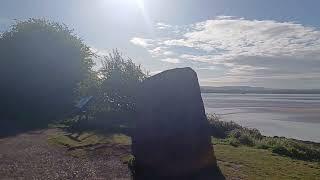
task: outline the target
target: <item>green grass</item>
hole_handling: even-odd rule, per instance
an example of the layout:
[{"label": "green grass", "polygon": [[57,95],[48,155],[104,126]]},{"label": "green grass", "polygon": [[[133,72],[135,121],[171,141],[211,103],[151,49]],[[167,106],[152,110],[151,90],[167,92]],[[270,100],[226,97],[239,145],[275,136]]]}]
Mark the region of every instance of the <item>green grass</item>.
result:
[{"label": "green grass", "polygon": [[[48,143],[52,145],[55,145],[63,147],[68,148],[68,151],[65,153],[73,157],[80,158],[84,158],[88,157],[90,153],[94,152],[98,152],[93,148],[92,147],[96,145],[111,144],[126,145],[130,145],[131,143],[131,139],[130,137],[123,134],[106,134],[104,135],[96,133],[93,131],[89,131],[79,134],[76,133],[72,134],[65,132],[59,132],[55,134],[51,134],[48,138]],[[131,156],[129,153],[128,155],[124,154],[125,155],[121,156],[121,160],[123,163],[127,163],[131,160]],[[107,149],[101,154],[104,155],[110,153]]]},{"label": "green grass", "polygon": [[274,154],[268,150],[257,149],[250,147],[244,146],[234,147],[230,145],[216,144],[214,147],[216,157],[218,161],[219,166],[225,176],[229,179],[243,178],[244,179],[311,179],[320,179],[320,164],[316,162],[310,162],[299,160],[294,160],[290,158],[281,156]]},{"label": "green grass", "polygon": [[75,133],[73,134],[68,133],[64,132],[60,132],[55,134],[53,134],[48,137],[48,141],[49,143],[66,147],[71,148],[86,146],[90,145],[103,144],[109,143],[125,145],[130,145],[131,143],[131,139],[130,137],[123,134],[110,134],[104,135],[98,134],[92,131],[93,132],[88,131],[90,132],[84,132],[80,134]]}]

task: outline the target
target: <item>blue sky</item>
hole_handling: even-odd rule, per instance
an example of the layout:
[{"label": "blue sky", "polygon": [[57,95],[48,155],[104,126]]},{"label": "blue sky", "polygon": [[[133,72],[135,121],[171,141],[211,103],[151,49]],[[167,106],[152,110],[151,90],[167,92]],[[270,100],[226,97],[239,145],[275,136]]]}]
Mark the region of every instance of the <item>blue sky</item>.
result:
[{"label": "blue sky", "polygon": [[14,19],[45,18],[64,23],[75,30],[78,35],[99,54],[103,55],[109,52],[114,48],[118,48],[127,56],[133,58],[135,62],[140,63],[153,74],[169,68],[189,66],[196,70],[202,85],[222,86],[227,85],[241,85],[260,86],[276,88],[320,88],[320,22],[318,18],[320,14],[320,1],[312,0],[268,0],[264,1],[254,0],[159,0],[42,0],[1,0],[0,11],[0,31],[7,29]]}]

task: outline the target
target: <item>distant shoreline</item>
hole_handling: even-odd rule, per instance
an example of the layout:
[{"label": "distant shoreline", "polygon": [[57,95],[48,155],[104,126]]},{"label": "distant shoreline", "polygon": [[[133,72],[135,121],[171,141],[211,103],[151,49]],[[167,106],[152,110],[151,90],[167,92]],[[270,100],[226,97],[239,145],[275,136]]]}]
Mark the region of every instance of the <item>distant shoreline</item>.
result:
[{"label": "distant shoreline", "polygon": [[320,89],[277,89],[260,87],[242,86],[225,86],[219,87],[205,86],[201,86],[201,92],[204,93],[220,93],[239,94],[320,94]]},{"label": "distant shoreline", "polygon": [[313,93],[313,92],[308,93],[308,92],[299,93],[295,92],[236,92],[220,91],[222,92],[218,91],[201,91],[201,93],[212,93],[227,94],[298,94],[296,95],[301,94],[320,94],[320,92]]}]

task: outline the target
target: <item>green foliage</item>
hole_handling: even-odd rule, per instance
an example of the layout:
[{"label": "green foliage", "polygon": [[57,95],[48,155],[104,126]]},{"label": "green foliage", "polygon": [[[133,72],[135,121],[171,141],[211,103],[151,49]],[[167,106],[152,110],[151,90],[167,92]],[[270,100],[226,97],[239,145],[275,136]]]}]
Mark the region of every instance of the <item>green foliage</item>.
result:
[{"label": "green foliage", "polygon": [[140,82],[141,82],[147,77],[141,68],[141,66],[133,63],[132,59],[124,57],[118,50],[114,50],[113,52],[103,58],[102,67],[99,71],[99,76],[101,79],[100,93],[99,96],[103,100],[104,104],[108,104],[108,109],[114,111],[129,111],[133,110],[135,101],[134,99],[137,88]]},{"label": "green foliage", "polygon": [[256,145],[256,148],[261,149],[269,149],[269,146],[268,146],[264,144],[260,144]]},{"label": "green foliage", "polygon": [[131,138],[128,136],[124,134],[103,134],[93,131],[87,131],[80,133],[76,133],[70,134],[72,133],[61,132],[54,134],[53,134],[48,137],[48,141],[50,144],[54,144],[64,146],[69,148],[73,148],[89,146],[108,143],[126,145],[131,145]]},{"label": "green foliage", "polygon": [[[270,137],[262,136],[258,130],[254,129],[249,129],[241,126],[233,122],[226,122],[220,121],[218,116],[214,115],[208,115],[208,118],[211,130],[211,134],[213,137],[226,139],[229,144],[235,147],[242,145],[249,146],[254,146],[259,149],[270,149],[274,153],[281,155],[286,156],[293,158],[298,159],[313,161],[320,161],[320,144],[317,143],[305,142],[297,140],[284,138],[285,137]],[[224,144],[223,142],[219,144]]]},{"label": "green foliage", "polygon": [[236,129],[240,129],[241,127],[241,126],[231,121],[232,122],[221,121],[219,116],[215,114],[209,114],[208,113],[207,118],[209,122],[211,135],[215,137],[223,138],[227,137],[229,132]]},{"label": "green foliage", "polygon": [[0,108],[2,119],[11,119],[6,123],[19,125],[22,127],[31,126],[40,123],[46,124],[48,120],[56,119],[68,111],[72,106],[75,99],[75,90],[80,82],[87,78],[92,73],[91,69],[93,65],[92,57],[93,55],[88,46],[86,46],[80,38],[75,35],[71,29],[64,25],[43,19],[30,19],[25,21],[18,21],[12,26],[10,30],[3,32],[0,38],[0,78],[1,86],[0,95],[1,97]]},{"label": "green foliage", "polygon": [[288,142],[280,144],[276,144],[275,146],[271,147],[272,148],[272,152],[275,153],[282,155],[287,156],[298,159],[314,161],[320,161],[320,148],[317,148],[313,146],[309,145],[306,144],[301,142],[293,141],[288,140]]},{"label": "green foliage", "polygon": [[290,154],[290,153],[285,147],[281,146],[275,146],[274,148],[273,146],[272,152],[275,153],[282,155],[284,155],[289,156]]},{"label": "green foliage", "polygon": [[131,157],[128,161],[128,168],[130,169],[131,175],[131,176],[135,176],[136,174],[136,165],[137,167],[136,161],[134,157],[135,156],[131,156]]},{"label": "green foliage", "polygon": [[98,125],[97,127],[104,125],[115,125],[124,124],[129,126],[133,123],[129,122],[135,117],[135,97],[136,91],[139,85],[147,76],[147,75],[142,69],[140,65],[133,63],[132,59],[124,57],[118,50],[114,50],[113,52],[102,58],[102,67],[98,70],[96,78],[83,83],[80,87],[80,94],[93,95],[95,100],[89,108],[89,113],[92,118],[90,123],[94,123]]},{"label": "green foliage", "polygon": [[254,143],[251,137],[247,135],[241,135],[239,138],[239,142],[242,144],[250,146],[253,146],[254,144]]},{"label": "green foliage", "polygon": [[241,145],[240,141],[238,139],[234,138],[228,138],[228,140],[229,144],[235,147],[237,147]]},{"label": "green foliage", "polygon": [[221,121],[219,116],[215,114],[209,114],[208,113],[207,118],[209,122],[211,133],[212,136],[222,138],[226,138],[230,133],[234,133],[236,135],[242,133],[248,134],[248,135],[258,139],[262,138],[262,136],[260,132],[256,129],[253,129],[245,128],[231,121],[229,122],[225,121]]},{"label": "green foliage", "polygon": [[320,163],[316,162],[307,162],[302,160],[298,160],[283,156],[279,156],[275,154],[268,150],[260,149],[252,148],[254,147],[242,146],[234,147],[229,145],[221,144],[215,144],[214,149],[218,164],[223,173],[227,179],[279,179],[283,180],[286,179],[290,180],[295,179],[319,179],[320,175]]}]

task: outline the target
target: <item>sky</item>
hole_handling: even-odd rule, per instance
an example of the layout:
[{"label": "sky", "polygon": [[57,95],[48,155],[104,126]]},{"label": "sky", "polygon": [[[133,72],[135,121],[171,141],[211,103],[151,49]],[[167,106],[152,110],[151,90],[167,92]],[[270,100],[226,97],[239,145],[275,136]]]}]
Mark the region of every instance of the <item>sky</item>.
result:
[{"label": "sky", "polygon": [[102,56],[116,48],[142,66],[152,74],[158,73],[164,70],[179,67],[192,67],[198,74],[200,85],[219,86],[261,86],[271,88],[292,88],[299,89],[320,88],[320,19],[320,1],[314,0],[214,0],[49,0],[1,0],[0,7],[0,31],[5,31],[17,20],[24,20],[30,18],[44,18],[65,24],[72,29],[98,54]]}]

